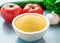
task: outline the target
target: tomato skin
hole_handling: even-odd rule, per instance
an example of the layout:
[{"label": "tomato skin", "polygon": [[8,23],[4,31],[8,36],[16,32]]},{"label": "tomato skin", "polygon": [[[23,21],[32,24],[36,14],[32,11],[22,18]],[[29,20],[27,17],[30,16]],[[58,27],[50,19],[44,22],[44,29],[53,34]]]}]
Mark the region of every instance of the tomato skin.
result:
[{"label": "tomato skin", "polygon": [[[7,22],[12,22],[13,19],[14,19],[14,17],[16,17],[18,15],[22,13],[22,8],[19,6],[14,4],[11,5],[15,5],[15,7],[11,8],[10,7],[7,7],[8,5],[6,5],[1,8],[1,13],[3,18],[5,19]],[[17,7],[16,7],[17,6]]]},{"label": "tomato skin", "polygon": [[24,13],[36,13],[43,14],[43,10],[40,5],[36,4],[28,4],[24,7],[23,12]]},{"label": "tomato skin", "polygon": [[0,13],[1,15],[1,11],[0,9]]}]

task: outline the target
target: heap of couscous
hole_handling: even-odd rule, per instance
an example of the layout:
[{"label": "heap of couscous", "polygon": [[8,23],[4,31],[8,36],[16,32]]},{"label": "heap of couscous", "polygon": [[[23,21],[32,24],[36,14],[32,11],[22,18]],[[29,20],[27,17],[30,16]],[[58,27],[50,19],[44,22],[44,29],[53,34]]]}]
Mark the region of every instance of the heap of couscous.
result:
[{"label": "heap of couscous", "polygon": [[35,14],[31,15],[27,15],[20,17],[18,17],[15,21],[15,25],[18,29],[23,31],[26,32],[35,32],[43,29],[44,27],[45,29],[46,23],[45,17],[44,19],[42,16],[34,15]]}]

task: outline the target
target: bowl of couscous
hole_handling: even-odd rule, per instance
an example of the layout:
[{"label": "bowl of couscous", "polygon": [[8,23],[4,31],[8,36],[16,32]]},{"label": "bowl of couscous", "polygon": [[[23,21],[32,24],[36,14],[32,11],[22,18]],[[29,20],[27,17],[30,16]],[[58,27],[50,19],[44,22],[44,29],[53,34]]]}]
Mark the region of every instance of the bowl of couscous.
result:
[{"label": "bowl of couscous", "polygon": [[40,39],[45,33],[49,26],[49,22],[47,18],[45,16],[35,13],[25,13],[20,15],[19,15],[13,19],[12,25],[17,35],[22,39],[28,41],[34,41]]}]

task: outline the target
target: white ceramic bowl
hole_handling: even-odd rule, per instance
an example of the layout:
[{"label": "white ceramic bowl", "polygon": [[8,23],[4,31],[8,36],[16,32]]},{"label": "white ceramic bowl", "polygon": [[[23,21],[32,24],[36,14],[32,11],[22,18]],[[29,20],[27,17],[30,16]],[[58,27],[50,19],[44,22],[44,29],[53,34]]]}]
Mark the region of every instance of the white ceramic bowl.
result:
[{"label": "white ceramic bowl", "polygon": [[[13,20],[12,24],[13,28],[18,36],[22,39],[26,41],[34,41],[40,39],[45,33],[49,26],[49,22],[47,18],[44,16],[39,14],[33,13],[26,13],[19,15],[13,19]],[[17,28],[16,27],[14,23],[17,18],[25,15],[29,15],[27,14],[33,14],[38,15],[44,17],[47,23],[47,26],[43,29],[39,31],[35,32],[26,32],[22,31]]]}]

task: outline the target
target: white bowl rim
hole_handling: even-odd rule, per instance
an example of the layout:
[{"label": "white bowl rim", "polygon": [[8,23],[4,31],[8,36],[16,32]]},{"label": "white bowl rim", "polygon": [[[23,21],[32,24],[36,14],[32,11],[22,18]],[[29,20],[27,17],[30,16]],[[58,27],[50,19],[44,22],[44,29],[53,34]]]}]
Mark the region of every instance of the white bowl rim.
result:
[{"label": "white bowl rim", "polygon": [[[36,34],[44,31],[47,30],[50,24],[48,19],[43,15],[35,13],[23,13],[25,14],[21,14],[15,17],[12,22],[13,29],[14,29],[22,33],[27,34]],[[47,26],[43,29],[35,32],[25,32],[21,30],[17,29],[18,28],[14,25],[14,21],[19,17],[24,15],[28,15],[29,14],[33,14],[44,17],[47,22]]]}]

